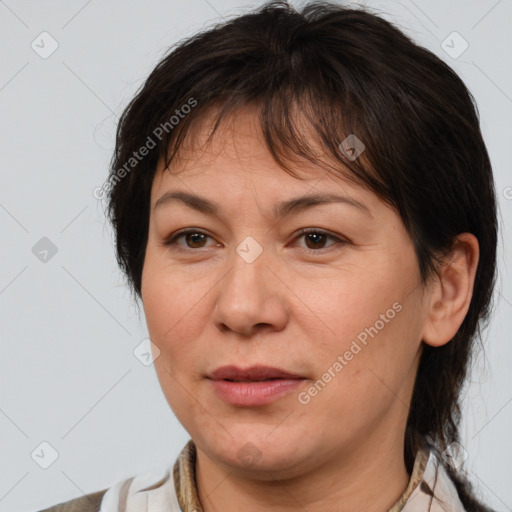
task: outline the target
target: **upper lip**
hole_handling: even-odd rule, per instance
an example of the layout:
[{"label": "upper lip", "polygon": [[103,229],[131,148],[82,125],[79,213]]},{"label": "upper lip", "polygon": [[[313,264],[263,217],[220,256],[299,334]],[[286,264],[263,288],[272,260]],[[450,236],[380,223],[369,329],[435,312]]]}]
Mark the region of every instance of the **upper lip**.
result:
[{"label": "upper lip", "polygon": [[260,365],[242,368],[232,365],[227,366],[223,366],[216,369],[207,375],[207,378],[215,380],[255,381],[276,378],[282,378],[280,379],[291,378],[297,379],[305,377],[288,372],[278,368]]}]

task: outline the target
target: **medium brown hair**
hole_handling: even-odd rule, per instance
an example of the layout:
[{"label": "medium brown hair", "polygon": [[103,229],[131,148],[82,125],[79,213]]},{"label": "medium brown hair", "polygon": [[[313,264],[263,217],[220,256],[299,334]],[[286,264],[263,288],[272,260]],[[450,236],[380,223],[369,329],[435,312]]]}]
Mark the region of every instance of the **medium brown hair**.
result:
[{"label": "medium brown hair", "polygon": [[[406,429],[405,456],[409,472],[421,437],[430,437],[442,451],[459,440],[460,398],[475,340],[480,338],[484,320],[488,320],[495,277],[497,233],[496,202],[490,161],[479,125],[478,111],[471,93],[453,70],[433,53],[418,45],[394,25],[365,8],[349,8],[327,2],[313,2],[298,11],[286,2],[270,2],[254,11],[212,27],[170,48],[121,115],[108,184],[108,214],[115,232],[117,259],[136,299],[141,297],[141,279],[148,234],[151,186],[159,159],[165,157],[168,167],[194,122],[201,122],[213,105],[220,106],[212,136],[222,120],[247,103],[259,106],[261,129],[270,152],[286,173],[295,174],[289,164],[294,155],[323,166],[313,148],[320,146],[339,166],[327,166],[332,173],[347,176],[374,192],[398,212],[414,244],[423,284],[435,273],[442,258],[450,249],[457,234],[470,232],[479,240],[480,255],[472,299],[466,317],[454,338],[442,347],[423,346]],[[466,478],[445,463],[467,511],[489,511],[474,496]],[[339,144],[352,133],[366,145],[362,158],[350,159]],[[311,128],[306,135],[298,123],[300,116]],[[134,156],[143,147],[150,148],[142,159]]]}]

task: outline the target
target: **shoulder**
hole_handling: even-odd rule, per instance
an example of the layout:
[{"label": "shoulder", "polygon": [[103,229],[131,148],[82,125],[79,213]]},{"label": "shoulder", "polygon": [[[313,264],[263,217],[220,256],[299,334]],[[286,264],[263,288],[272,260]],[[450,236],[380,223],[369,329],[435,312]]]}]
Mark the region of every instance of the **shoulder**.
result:
[{"label": "shoulder", "polygon": [[148,505],[152,505],[152,510],[166,510],[166,512],[181,512],[175,489],[171,467],[161,468],[120,480],[110,487],[61,503],[37,512],[115,512],[127,510],[147,511]]},{"label": "shoulder", "polygon": [[98,491],[61,503],[40,511],[41,512],[98,512],[104,495],[108,489],[105,489]]}]

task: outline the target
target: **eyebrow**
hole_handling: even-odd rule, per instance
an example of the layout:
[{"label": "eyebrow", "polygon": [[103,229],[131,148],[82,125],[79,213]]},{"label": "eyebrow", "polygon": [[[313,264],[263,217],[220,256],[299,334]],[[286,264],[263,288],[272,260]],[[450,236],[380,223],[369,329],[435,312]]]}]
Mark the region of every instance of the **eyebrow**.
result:
[{"label": "eyebrow", "polygon": [[[362,211],[372,217],[370,210],[366,205],[352,198],[345,196],[329,193],[325,194],[311,194],[298,197],[278,203],[273,210],[273,218],[279,220],[291,214],[300,212],[317,205],[337,203],[343,203],[354,207]],[[163,205],[168,204],[174,201],[178,201],[196,210],[206,214],[218,216],[221,211],[221,205],[218,203],[197,195],[181,191],[168,192],[161,196],[155,203],[154,210]]]}]

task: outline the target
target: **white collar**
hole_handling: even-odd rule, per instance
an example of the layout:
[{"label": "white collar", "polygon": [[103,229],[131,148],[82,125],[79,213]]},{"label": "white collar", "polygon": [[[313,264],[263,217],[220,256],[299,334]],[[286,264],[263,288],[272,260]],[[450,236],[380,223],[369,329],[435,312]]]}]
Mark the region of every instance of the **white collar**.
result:
[{"label": "white collar", "polygon": [[121,481],[109,488],[103,497],[100,507],[100,512],[182,512],[176,494],[171,468],[167,468],[162,476],[162,471],[153,471],[127,479]]}]

